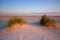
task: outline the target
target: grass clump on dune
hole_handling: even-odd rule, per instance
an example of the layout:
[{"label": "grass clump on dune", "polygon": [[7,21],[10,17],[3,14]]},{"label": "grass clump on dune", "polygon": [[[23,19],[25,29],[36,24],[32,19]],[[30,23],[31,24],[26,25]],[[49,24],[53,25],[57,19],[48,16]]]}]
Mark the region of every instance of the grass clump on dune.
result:
[{"label": "grass clump on dune", "polygon": [[41,21],[40,19],[40,24],[48,27],[55,27],[56,26],[56,22],[52,19],[51,20],[48,16],[44,15],[43,14]]},{"label": "grass clump on dune", "polygon": [[17,23],[21,25],[25,23],[24,19],[16,17],[12,17],[9,21],[7,25],[7,27],[12,27],[10,26]]}]

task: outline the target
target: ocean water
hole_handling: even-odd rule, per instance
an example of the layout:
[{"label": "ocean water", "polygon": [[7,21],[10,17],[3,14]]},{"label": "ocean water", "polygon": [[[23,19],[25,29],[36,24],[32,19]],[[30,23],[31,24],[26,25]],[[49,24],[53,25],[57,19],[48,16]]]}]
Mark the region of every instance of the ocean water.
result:
[{"label": "ocean water", "polygon": [[[25,23],[29,24],[39,26],[39,22],[38,24],[39,20],[40,22],[41,16],[18,16],[21,17],[27,22]],[[0,18],[0,29],[4,29],[5,27],[5,25],[7,25],[9,18],[9,16],[3,16],[1,17]],[[50,18],[54,19],[56,22],[57,23],[59,23],[60,25],[60,16],[51,16]]]}]

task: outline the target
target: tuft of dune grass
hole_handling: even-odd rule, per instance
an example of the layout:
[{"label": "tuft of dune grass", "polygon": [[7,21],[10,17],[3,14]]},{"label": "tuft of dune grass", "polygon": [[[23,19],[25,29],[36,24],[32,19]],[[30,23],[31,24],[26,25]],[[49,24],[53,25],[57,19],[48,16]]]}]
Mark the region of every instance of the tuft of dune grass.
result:
[{"label": "tuft of dune grass", "polygon": [[24,19],[23,18],[13,17],[9,19],[11,20],[8,21],[7,27],[11,27],[13,25],[17,23],[21,25],[25,23]]},{"label": "tuft of dune grass", "polygon": [[52,27],[55,28],[56,24],[56,21],[55,23],[54,19],[49,18],[47,15],[43,15],[40,21],[40,24],[48,27]]}]

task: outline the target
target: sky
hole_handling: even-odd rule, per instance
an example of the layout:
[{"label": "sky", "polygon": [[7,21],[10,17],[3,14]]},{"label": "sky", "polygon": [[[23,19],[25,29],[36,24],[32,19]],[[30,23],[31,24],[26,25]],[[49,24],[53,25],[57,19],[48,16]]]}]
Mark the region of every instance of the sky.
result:
[{"label": "sky", "polygon": [[46,12],[60,12],[60,0],[0,0],[0,11],[5,12],[17,12],[30,13],[30,12],[33,13]]}]

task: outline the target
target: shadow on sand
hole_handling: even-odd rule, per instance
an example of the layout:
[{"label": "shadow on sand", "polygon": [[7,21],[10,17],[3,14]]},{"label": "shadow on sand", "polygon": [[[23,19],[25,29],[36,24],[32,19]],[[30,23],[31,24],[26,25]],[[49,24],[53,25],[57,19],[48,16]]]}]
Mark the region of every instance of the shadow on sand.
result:
[{"label": "shadow on sand", "polygon": [[[38,23],[40,22],[36,22],[32,23],[33,22],[29,23],[25,23],[27,24],[37,26],[42,26]],[[1,26],[0,24],[0,30],[3,30],[5,27],[6,26],[2,24]]]},{"label": "shadow on sand", "polygon": [[0,20],[0,30],[6,29],[5,28],[6,24],[7,26],[8,20]]},{"label": "shadow on sand", "polygon": [[34,23],[30,22],[32,23],[26,23],[30,25],[40,26],[42,25],[38,22],[32,22]]}]

